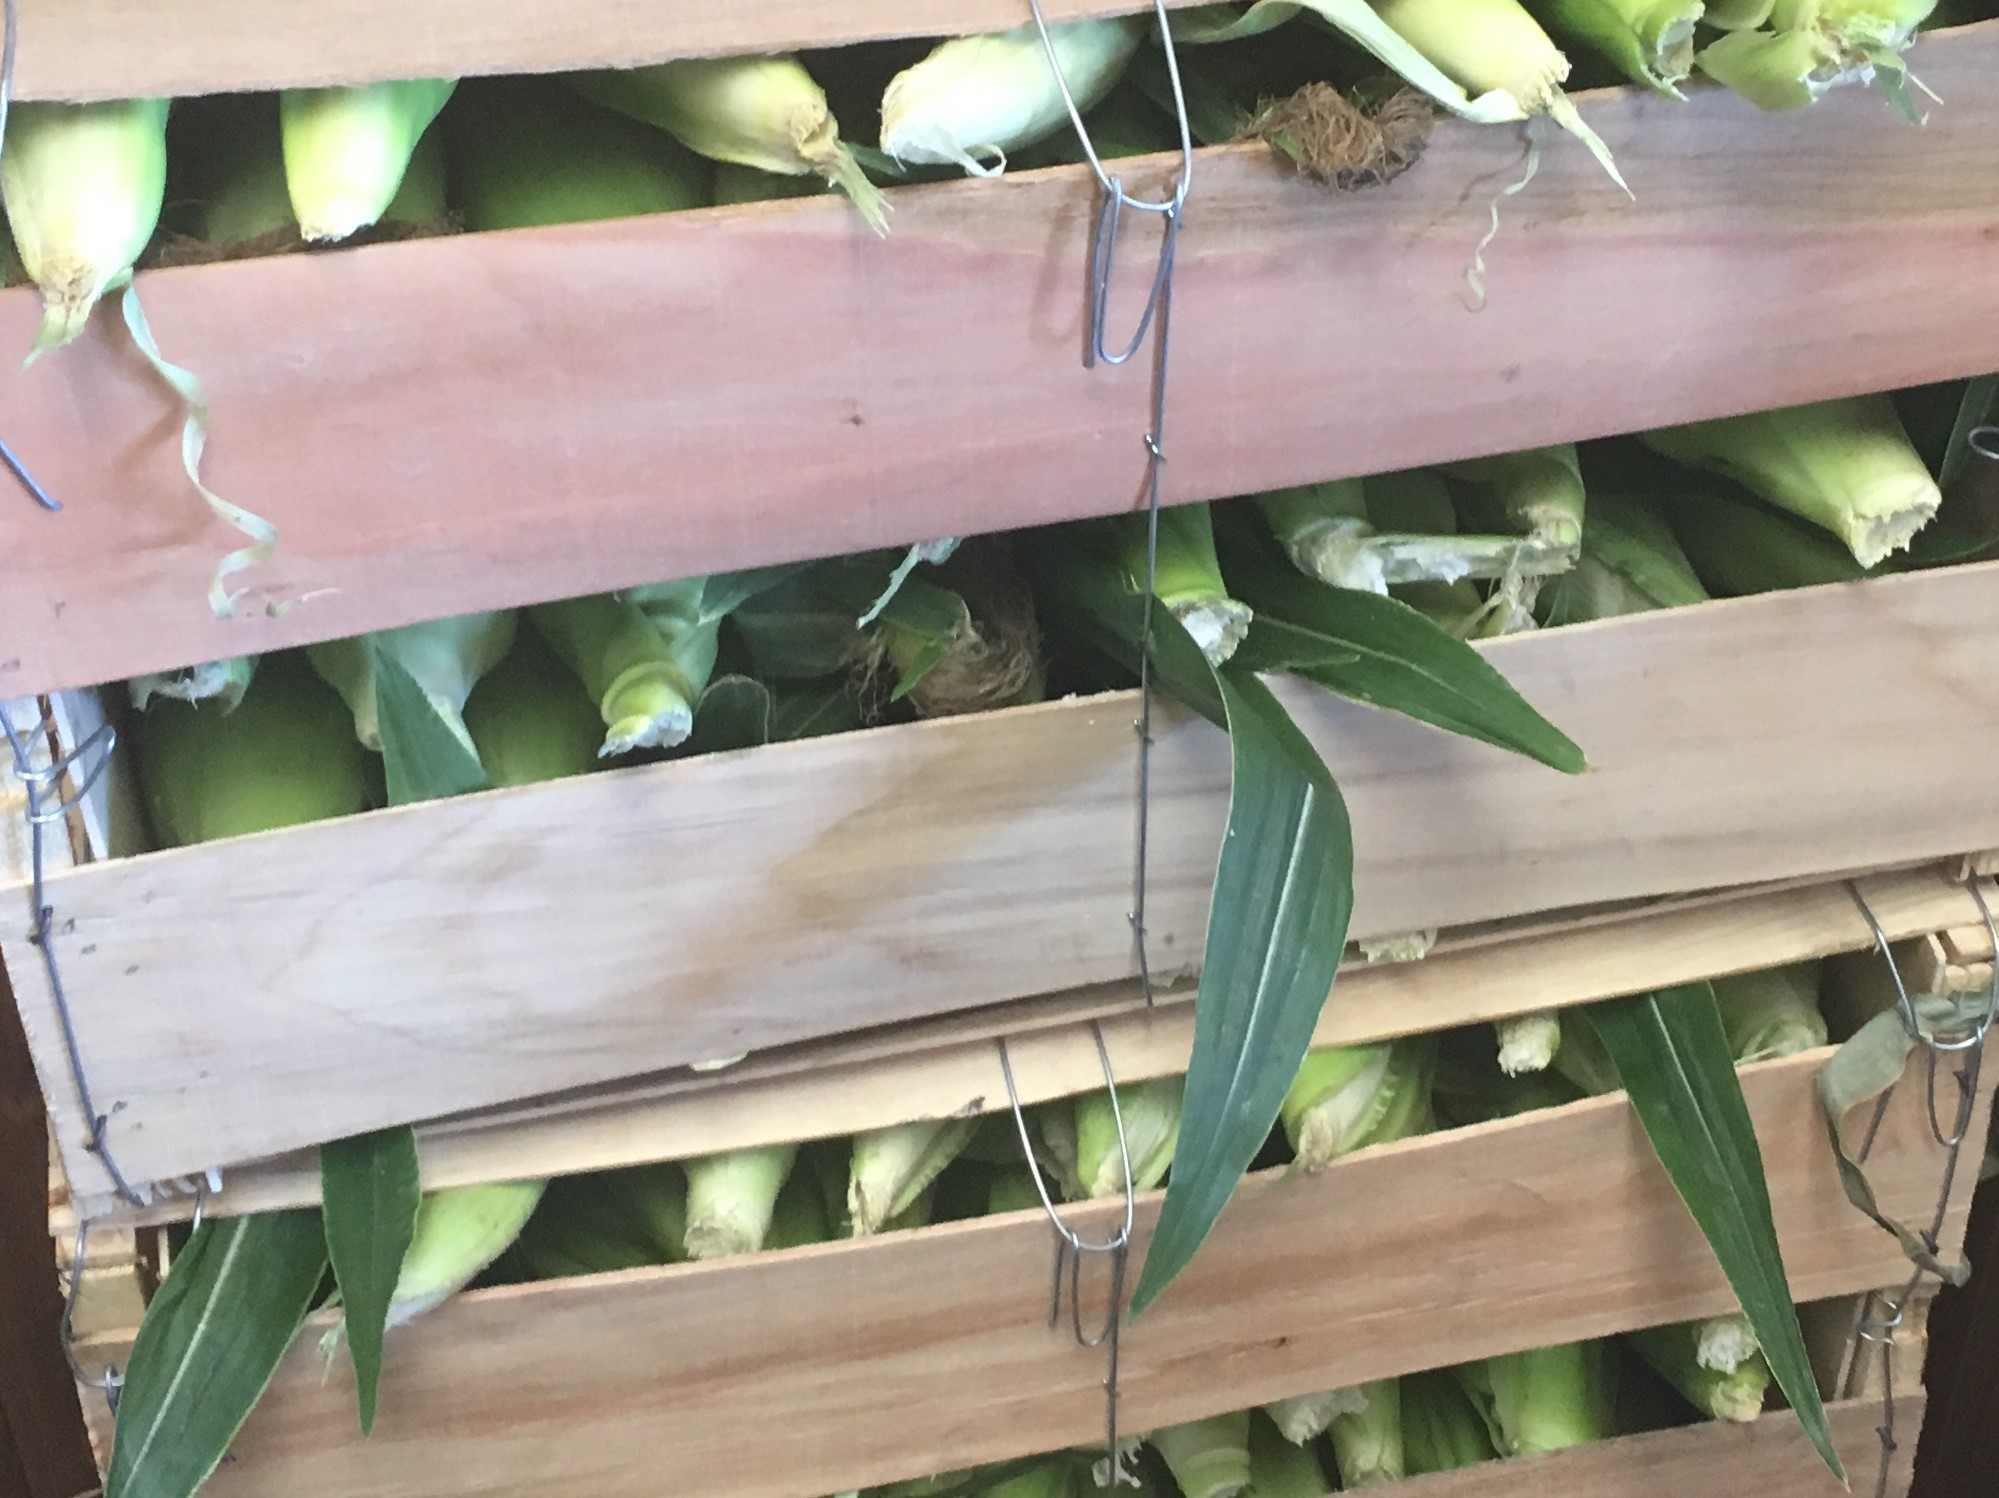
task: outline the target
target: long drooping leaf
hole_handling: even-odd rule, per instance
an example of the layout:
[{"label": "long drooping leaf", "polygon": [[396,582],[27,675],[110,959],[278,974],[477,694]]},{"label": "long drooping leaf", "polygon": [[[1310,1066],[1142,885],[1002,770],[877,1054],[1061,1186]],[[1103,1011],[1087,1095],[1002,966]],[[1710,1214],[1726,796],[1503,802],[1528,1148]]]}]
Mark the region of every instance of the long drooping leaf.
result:
[{"label": "long drooping leaf", "polygon": [[189,1498],[214,1471],[290,1345],[324,1278],[328,1260],[320,1216],[307,1210],[206,1222],[195,1231],[148,1309],[133,1348],[120,1405],[105,1498]]},{"label": "long drooping leaf", "polygon": [[1833,1474],[1845,1480],[1804,1343],[1780,1252],[1761,1154],[1711,987],[1699,983],[1590,1005],[1584,1012],[1606,1047],[1656,1153],[1713,1250],[1783,1390],[1809,1439]]},{"label": "long drooping leaf", "polygon": [[468,743],[445,722],[410,672],[389,651],[376,649],[374,678],[389,805],[402,805],[485,789],[489,782],[484,770]]},{"label": "long drooping leaf", "polygon": [[1519,753],[1570,774],[1586,769],[1583,751],[1533,707],[1472,646],[1448,634],[1418,611],[1385,596],[1322,584],[1291,567],[1273,541],[1239,513],[1217,515],[1216,529],[1230,591],[1255,611],[1250,633],[1231,664],[1251,671],[1289,671],[1347,697]]},{"label": "long drooping leaf", "polygon": [[412,1128],[396,1127],[322,1145],[319,1151],[325,1243],[341,1298],[347,1340],[355,1368],[360,1428],[370,1434],[375,1417],[384,1331],[402,1263],[411,1241],[421,1200],[416,1142]]}]

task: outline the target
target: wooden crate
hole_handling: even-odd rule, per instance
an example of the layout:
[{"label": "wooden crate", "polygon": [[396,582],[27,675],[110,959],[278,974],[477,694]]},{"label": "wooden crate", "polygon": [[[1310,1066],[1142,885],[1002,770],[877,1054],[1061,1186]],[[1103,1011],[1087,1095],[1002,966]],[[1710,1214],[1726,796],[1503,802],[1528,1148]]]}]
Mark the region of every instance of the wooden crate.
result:
[{"label": "wooden crate", "polygon": [[[139,280],[161,347],[205,379],[215,414],[206,472],[220,493],[273,519],[286,541],[233,622],[210,617],[205,586],[233,537],[187,488],[170,401],[107,313],[81,344],[22,373],[0,359],[0,403],[19,451],[69,506],[61,516],[1,505],[0,696],[18,696],[431,617],[728,568],[1115,511],[1140,495],[1148,370],[1082,368],[1083,265],[1095,180],[1070,168],[896,191],[893,234],[878,241],[844,202],[823,198],[146,273]],[[1202,151],[1177,265],[1167,499],[1194,500],[1986,371],[1999,365],[1999,22],[1925,37],[1913,63],[1944,101],[1917,130],[1860,88],[1781,117],[1709,88],[1682,104],[1637,89],[1581,98],[1638,195],[1629,202],[1573,141],[1553,141],[1488,253],[1490,305],[1472,314],[1463,278],[1495,192],[1521,171],[1518,132],[1440,123],[1423,162],[1386,189],[1330,198],[1251,145]],[[989,23],[995,5],[881,4],[833,13],[792,0],[725,8],[588,1],[515,31],[464,0],[425,0],[379,28],[343,24],[373,0],[342,0],[312,29],[246,18],[253,0],[211,0],[158,15],[111,0],[30,0],[22,84],[44,94],[151,86],[224,87],[327,72],[536,67],[582,60],[540,40],[553,29],[615,39],[619,60],[794,34],[799,12],[845,36]],[[0,293],[0,348],[26,348],[38,314],[32,290]],[[1142,229],[1132,230],[1120,326],[1146,281]],[[65,45],[68,26],[97,35],[115,8],[119,47]],[[1157,184],[1169,161],[1127,166],[1133,185]],[[252,76],[243,58],[295,58]],[[631,29],[594,31],[608,5]],[[173,46],[138,39],[170,24]]]},{"label": "wooden crate", "polygon": [[[376,1127],[482,1109],[811,1039],[1130,978],[1134,698],[1116,694],[600,774],[62,871],[48,885],[72,1016],[124,1172],[141,1182],[242,1163]],[[1966,792],[1987,779],[1983,747],[1999,735],[1999,563],[1650,614],[1495,642],[1488,657],[1588,753],[1592,769],[1578,778],[1284,681],[1278,691],[1340,777],[1354,818],[1358,939],[1620,900],[1893,865],[1999,846],[1999,800]],[[1164,710],[1155,724],[1150,921],[1156,967],[1185,969],[1198,959],[1229,781],[1226,739],[1205,722]],[[39,957],[14,920],[0,938],[72,1180],[87,1197],[107,1189],[83,1127]],[[80,835],[96,852],[121,846],[120,786],[112,776]]]},{"label": "wooden crate", "polygon": [[[354,1433],[349,1386],[323,1377],[313,1334],[303,1338],[212,1490],[221,1498],[260,1493],[526,1496],[568,1484],[612,1497],[653,1491],[657,1452],[673,1452],[675,1491],[691,1498],[802,1498],[1091,1440],[1100,1428],[1102,1361],[1045,1324],[1052,1235],[1037,1211],[725,1261],[473,1292],[390,1339],[380,1425],[368,1443]],[[1733,1298],[1623,1097],[1617,1095],[1360,1152],[1307,1179],[1278,1169],[1249,1177],[1192,1265],[1123,1340],[1123,1419],[1130,1430],[1480,1356],[1722,1312]],[[1821,890],[1780,892],[1479,945],[1383,974],[1381,993],[1353,974],[1363,1014],[1399,1007],[1400,1022],[1321,1033],[1347,1040],[1512,1011],[1521,992],[1555,1004],[1823,952],[1834,912]],[[1852,1297],[1906,1277],[1899,1245],[1849,1205],[1837,1181],[1815,1093],[1827,1049],[1743,1069],[1793,1292],[1802,1302],[1849,1297],[1808,1326],[1828,1397],[1873,1392],[1853,1357]],[[958,1093],[923,1076],[962,1069],[949,1045],[792,1075],[801,1134],[836,1133],[915,1114]],[[651,1102],[654,1154],[727,1147],[770,1137],[741,1121],[770,1114],[778,1083],[724,1079],[689,1097]],[[1921,1217],[1933,1208],[1941,1164],[1918,1085],[1896,1090],[1868,1166],[1887,1212]],[[1059,1026],[1023,1036],[1014,1055],[1030,1097],[1077,1091],[1096,1082],[1088,1034]],[[1148,1031],[1158,1017],[1112,1014],[1103,1021],[1124,1076],[1159,1074],[1143,1057],[1185,1055],[1185,1037]],[[1799,1450],[1778,1422],[1707,1438],[1728,1458],[1784,1466]],[[1867,882],[1869,901],[1892,931],[1918,898],[1914,875]],[[219,1211],[311,1200],[280,1171]],[[1588,1481],[1612,1482],[1632,1447],[1573,1458]],[[1658,1460],[1704,1462],[1707,1446],[1686,1434],[1656,1437]],[[1942,1240],[1955,1253],[1972,1182],[1961,1172]],[[1109,1202],[1070,1210],[1085,1232],[1100,1232],[1121,1207]],[[129,1335],[86,1343],[85,1359],[123,1361]],[[862,1095],[898,1098],[893,1113],[854,1111]],[[1155,1194],[1139,1202],[1140,1248],[1159,1207]],[[537,1173],[557,1157],[516,1134]],[[771,1409],[786,1412],[782,1439],[763,1436]],[[1856,944],[1851,914],[1836,943]],[[1444,993],[1475,995],[1447,1012]]]}]

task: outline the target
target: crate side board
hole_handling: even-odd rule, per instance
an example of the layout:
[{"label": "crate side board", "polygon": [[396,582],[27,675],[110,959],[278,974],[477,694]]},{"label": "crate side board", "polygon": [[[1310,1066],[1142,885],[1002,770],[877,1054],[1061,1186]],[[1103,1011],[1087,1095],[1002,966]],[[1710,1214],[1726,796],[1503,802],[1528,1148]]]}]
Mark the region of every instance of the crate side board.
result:
[{"label": "crate side board", "polygon": [[[798,1140],[839,1137],[914,1119],[990,1114],[1007,1107],[995,1036],[1007,1036],[1018,1095],[1028,1105],[1093,1090],[1102,1080],[1090,1019],[1099,1026],[1117,1078],[1127,1083],[1186,1071],[1192,1041],[1191,1005],[1167,999],[1148,1009],[1134,984],[902,1026],[886,1033],[833,1039],[748,1060],[721,1073],[685,1074],[622,1086],[607,1096],[550,1100],[420,1127],[423,1181],[428,1189],[574,1173]],[[1844,883],[1758,894],[1432,955],[1420,962],[1346,969],[1314,1032],[1314,1045],[1354,1044],[1856,950],[1872,939]],[[1937,871],[1909,871],[1858,880],[1889,938],[1935,929],[1971,907],[1970,896]],[[208,1212],[227,1215],[310,1205],[319,1199],[317,1155],[306,1152],[230,1170],[222,1193],[207,1198]],[[62,1204],[59,1226],[83,1215],[135,1222],[186,1220],[193,1205],[179,1196],[134,1213],[115,1197],[85,1197]]]},{"label": "crate side board", "polygon": [[[797,1498],[1087,1441],[1101,1433],[1101,1354],[1081,1350],[1045,1322],[1051,1234],[1038,1212],[744,1259],[468,1294],[389,1346],[377,1432],[364,1444],[352,1432],[352,1393],[340,1376],[324,1382],[308,1334],[216,1480],[219,1498],[310,1483],[323,1496],[423,1493],[447,1471],[459,1492],[525,1498],[560,1481],[611,1497],[652,1491],[639,1449],[674,1451],[676,1490],[693,1498]],[[1133,1430],[1471,1357],[1724,1311],[1732,1297],[1623,1099],[1604,1097],[1541,1114],[1364,1151],[1309,1179],[1274,1171],[1246,1181],[1202,1252],[1159,1304],[1125,1330],[1121,1378],[1123,1418]],[[1824,1051],[1745,1069],[1742,1082],[1761,1141],[1793,1293],[1802,1301],[1855,1293],[1894,1280],[1906,1265],[1894,1240],[1850,1208],[1836,1182],[1814,1094]],[[1920,1213],[1934,1194],[1936,1158],[1915,1088],[1902,1088],[1889,1110],[1870,1166],[1888,1212]],[[1107,1204],[1073,1211],[1085,1232],[1108,1222]],[[785,1439],[758,1439],[773,1409],[785,1411]],[[1966,1190],[1952,1210],[1948,1243],[1961,1236]],[[1149,1233],[1158,1198],[1143,1200],[1140,1232]]]},{"label": "crate side board", "polygon": [[[132,1178],[177,1177],[387,1125],[471,1110],[823,1036],[1132,977],[1128,924],[1133,815],[1131,698],[1119,693],[519,788],[74,870],[50,881],[71,1012],[100,1097],[119,1104],[112,1142]],[[1935,858],[1999,840],[1999,802],[1968,792],[1989,778],[1982,747],[1999,735],[1999,563],[1651,614],[1493,643],[1488,657],[1589,753],[1591,771],[1575,777],[1287,682],[1278,690],[1342,781],[1356,833],[1357,939],[1598,902]],[[1152,767],[1151,957],[1162,974],[1197,960],[1228,791],[1226,741],[1206,722],[1161,712]],[[59,1029],[31,947],[0,927],[32,1045],[53,1057]],[[59,1086],[50,1092],[72,1178],[86,1195],[102,1192],[101,1164],[78,1153],[74,1099]]]},{"label": "crate side board", "polygon": [[[893,234],[878,241],[843,202],[819,199],[152,272],[139,281],[162,349],[205,379],[215,414],[205,473],[219,493],[274,520],[286,539],[275,561],[234,581],[251,590],[233,621],[215,621],[204,600],[211,569],[239,539],[209,515],[181,475],[173,407],[107,311],[80,344],[0,382],[19,450],[68,510],[0,505],[0,556],[28,560],[0,595],[0,693],[25,694],[471,610],[577,595],[656,579],[1111,512],[1137,503],[1143,479],[1148,370],[1082,368],[1083,264],[1095,183],[1082,168],[898,191]],[[1973,373],[1999,366],[1999,94],[1999,22],[1923,41],[1918,71],[1949,102],[1912,130],[1866,90],[1842,89],[1809,111],[1775,117],[1705,88],[1687,102],[1612,90],[1583,101],[1639,195],[1630,203],[1572,141],[1550,142],[1532,190],[1512,200],[1489,262],[1490,303],[1474,316],[1462,278],[1494,191],[1519,175],[1517,132],[1440,123],[1424,160],[1389,187],[1330,199],[1250,146],[1204,152],[1178,256],[1169,500],[1192,500]],[[28,289],[0,294],[0,348],[27,346],[39,311]],[[1113,319],[1127,325],[1145,276],[1134,269]],[[1131,175],[1154,183],[1171,165],[1157,157]]]}]

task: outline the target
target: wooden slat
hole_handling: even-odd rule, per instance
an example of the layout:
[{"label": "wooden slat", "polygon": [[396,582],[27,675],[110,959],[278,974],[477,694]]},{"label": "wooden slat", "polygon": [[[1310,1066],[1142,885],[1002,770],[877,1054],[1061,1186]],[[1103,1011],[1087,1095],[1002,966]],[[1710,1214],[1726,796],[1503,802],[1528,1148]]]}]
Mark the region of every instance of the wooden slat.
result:
[{"label": "wooden slat", "polygon": [[[107,313],[80,345],[21,373],[0,359],[0,402],[19,453],[69,506],[61,516],[0,504],[0,551],[12,568],[0,601],[0,692],[17,695],[430,617],[759,563],[1114,511],[1136,503],[1143,479],[1148,367],[1083,369],[1084,259],[1095,181],[1081,168],[900,191],[887,240],[831,198],[162,271],[140,278],[160,346],[205,379],[215,412],[207,472],[220,493],[275,520],[286,543],[231,623],[209,617],[204,590],[235,539],[187,488],[169,401]],[[1999,22],[1923,40],[1916,67],[1945,102],[1918,131],[1861,88],[1777,117],[1714,89],[1683,103],[1630,90],[1584,100],[1639,196],[1630,203],[1573,141],[1553,140],[1488,253],[1490,305],[1473,315],[1462,279],[1494,192],[1520,172],[1518,132],[1441,123],[1423,162],[1388,188],[1330,198],[1252,146],[1203,152],[1177,262],[1167,498],[1185,501],[1985,371],[1999,364]],[[38,314],[31,290],[0,294],[0,349],[27,347]],[[1145,280],[1145,230],[1131,230],[1117,323],[1127,325]],[[1139,189],[1169,167],[1129,167]]]},{"label": "wooden slat", "polygon": [[[1772,1412],[1750,1425],[1716,1423],[1623,1438],[1559,1452],[1410,1479],[1378,1489],[1380,1498],[1686,1498],[1687,1494],[1753,1495],[1757,1498],[1827,1498],[1838,1491],[1789,1412]],[[1874,1493],[1880,1452],[1877,1430],[1883,1408],[1877,1400],[1855,1400],[1827,1407],[1835,1440],[1856,1492]],[[1903,1498],[1908,1493],[1915,1441],[1926,1401],[1918,1389],[1897,1398],[1894,1415],[1901,1435],[1885,1498]]]},{"label": "wooden slat", "polygon": [[[186,1175],[389,1124],[478,1108],[837,1033],[1128,977],[1133,812],[1131,697],[1120,694],[653,766],[409,808],[65,872],[49,884],[74,1022],[124,1170],[135,1179]],[[1287,682],[1278,691],[1341,779],[1356,829],[1356,938],[1594,902],[1937,857],[1999,840],[1986,746],[1999,738],[1999,563],[1668,611],[1492,643],[1488,657],[1585,748],[1592,770],[1575,777]],[[1160,712],[1152,778],[1150,931],[1162,973],[1197,960],[1229,784],[1225,738],[1206,722]],[[0,923],[0,937],[38,1056],[59,1056],[58,1025],[21,923]],[[87,1194],[105,1189],[101,1164],[83,1153],[73,1088],[51,1084],[51,1105],[71,1179]]]},{"label": "wooden slat", "polygon": [[[303,13],[255,0],[184,0],[168,7],[134,0],[21,0],[20,97],[75,99],[192,94],[428,76],[556,72],[596,66],[630,66],[674,57],[818,48],[896,36],[938,36],[1011,27],[1031,19],[1026,0],[854,0],[836,7],[809,0],[763,0],[718,6],[690,0],[588,0],[556,7],[527,0],[429,0],[334,0]],[[1150,0],[1042,0],[1051,21],[1150,9]],[[1199,0],[1166,0],[1176,8]]]},{"label": "wooden slat", "polygon": [[[308,1490],[318,1498],[409,1498],[442,1492],[500,1498],[579,1490],[607,1498],[656,1494],[662,1453],[671,1453],[673,1491],[682,1498],[800,1498],[1092,1440],[1101,1435],[1102,1353],[1082,1350],[1045,1322],[1051,1233],[1039,1211],[723,1262],[473,1293],[390,1338],[379,1422],[369,1442],[356,1437],[346,1378],[324,1379],[309,1329],[210,1488],[214,1498]],[[1623,1099],[1612,1097],[1360,1153],[1311,1178],[1271,1171],[1245,1182],[1201,1253],[1159,1303],[1125,1329],[1120,1418],[1134,1431],[1389,1374],[1723,1311],[1733,1298]],[[1744,1070],[1793,1293],[1804,1300],[1855,1293],[1896,1279],[1905,1263],[1894,1240],[1852,1209],[1839,1189],[1814,1094],[1825,1050]],[[1916,1088],[1899,1088],[1870,1158],[1888,1212],[1921,1213],[1934,1195],[1937,1161]],[[1121,1208],[1107,1202],[1072,1214],[1093,1235]],[[1158,1198],[1141,1202],[1140,1242],[1150,1233]],[[1967,1180],[1946,1233],[1958,1242]]]},{"label": "wooden slat", "polygon": [[[566,1174],[662,1159],[686,1159],[769,1143],[843,1136],[918,1118],[994,1113],[1007,1106],[994,1036],[1007,1034],[1017,1089],[1029,1105],[1101,1086],[1100,1062],[1087,1023],[1008,1024],[1018,1005],[991,1014],[909,1027],[890,1036],[828,1042],[745,1063],[722,1074],[679,1077],[596,1100],[573,1100],[442,1123],[420,1130],[420,1153],[427,1188]],[[1314,1044],[1347,1044],[1490,1019],[1830,954],[1870,940],[1844,884],[1763,895],[1436,955],[1422,962],[1347,971],[1315,1030]],[[1103,996],[1077,997],[1084,1014],[1097,1014],[1116,1075],[1127,1082],[1185,1071],[1192,1047],[1192,1013],[1183,1001],[1148,1010],[1134,989],[1111,1011]],[[309,1152],[232,1171],[206,1210],[224,1215],[314,1204],[320,1180],[315,1153]],[[1915,872],[1862,880],[1871,905],[1891,937],[1934,926],[1970,904],[1962,890],[1936,873]],[[146,1223],[187,1219],[193,1205],[179,1196],[133,1214],[113,1198],[84,1198],[85,1215]]]}]

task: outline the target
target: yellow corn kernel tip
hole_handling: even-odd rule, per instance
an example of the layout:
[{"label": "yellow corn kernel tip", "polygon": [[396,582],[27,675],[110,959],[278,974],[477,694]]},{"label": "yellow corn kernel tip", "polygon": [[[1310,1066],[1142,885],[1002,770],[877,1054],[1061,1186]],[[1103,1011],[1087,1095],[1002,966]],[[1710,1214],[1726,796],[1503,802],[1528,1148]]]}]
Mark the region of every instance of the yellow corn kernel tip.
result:
[{"label": "yellow corn kernel tip", "polygon": [[11,110],[0,168],[0,193],[22,267],[43,293],[44,318],[29,358],[75,340],[100,296],[126,280],[157,226],[164,194],[166,167],[165,129],[170,100],[111,101],[86,104],[20,103]]},{"label": "yellow corn kernel tip", "polygon": [[573,85],[591,101],[669,132],[692,150],[710,159],[785,176],[819,176],[846,193],[878,232],[886,230],[886,202],[840,139],[838,124],[820,87],[794,56],[681,59],[645,68],[576,75]]},{"label": "yellow corn kernel tip", "polygon": [[[1068,109],[1037,27],[1028,24],[1008,31],[950,39],[890,81],[882,102],[882,150],[908,164],[959,165],[976,176],[1004,169],[1007,154],[1046,138],[1069,121]],[[1132,18],[1073,22],[1049,27],[1049,42],[1079,111],[1087,111],[1104,97],[1122,75],[1139,42],[1142,30]]]},{"label": "yellow corn kernel tip", "polygon": [[1516,0],[1370,0],[1383,21],[1474,97],[1496,90],[1505,90],[1529,115],[1548,111],[1570,71],[1569,61],[1543,29]]},{"label": "yellow corn kernel tip", "polygon": [[280,98],[280,120],[288,193],[303,239],[316,242],[341,240],[380,221],[401,187],[419,142],[453,92],[455,79],[421,79],[377,83],[360,86],[288,90]]}]

